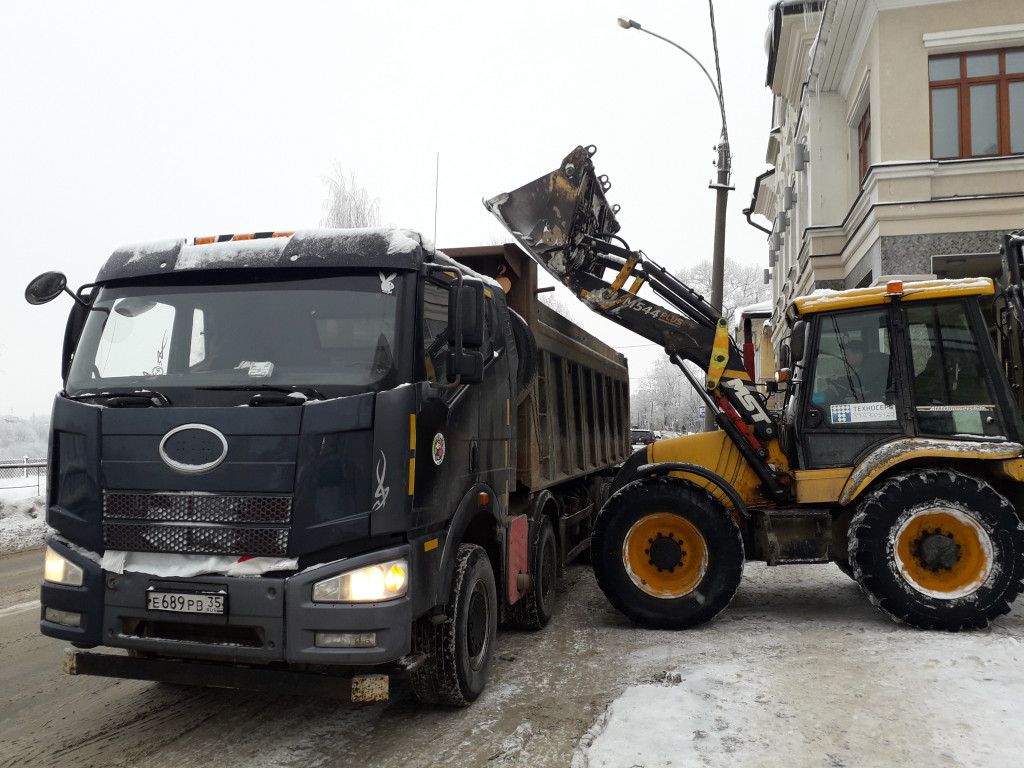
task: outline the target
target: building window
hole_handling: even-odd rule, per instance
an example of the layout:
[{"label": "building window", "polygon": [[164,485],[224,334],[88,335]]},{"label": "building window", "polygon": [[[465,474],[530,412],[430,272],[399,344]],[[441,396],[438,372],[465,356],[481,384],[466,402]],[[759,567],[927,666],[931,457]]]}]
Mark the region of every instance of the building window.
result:
[{"label": "building window", "polygon": [[934,159],[983,157],[1024,153],[1024,48],[934,56],[929,58],[932,154]]},{"label": "building window", "polygon": [[859,180],[862,185],[871,163],[870,152],[870,134],[871,128],[870,111],[870,107],[867,107],[858,125],[858,162]]}]

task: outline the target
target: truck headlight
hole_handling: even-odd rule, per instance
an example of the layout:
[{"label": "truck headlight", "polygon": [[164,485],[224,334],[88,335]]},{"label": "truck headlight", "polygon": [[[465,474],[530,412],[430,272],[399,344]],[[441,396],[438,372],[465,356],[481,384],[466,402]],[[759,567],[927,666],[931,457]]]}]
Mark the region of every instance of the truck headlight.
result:
[{"label": "truck headlight", "polygon": [[44,568],[44,578],[46,582],[75,586],[82,586],[84,579],[84,573],[81,567],[71,562],[48,546],[45,553]]},{"label": "truck headlight", "polygon": [[408,587],[408,563],[404,557],[382,563],[371,565],[315,583],[313,587],[313,602],[377,602],[395,599],[406,595]]}]

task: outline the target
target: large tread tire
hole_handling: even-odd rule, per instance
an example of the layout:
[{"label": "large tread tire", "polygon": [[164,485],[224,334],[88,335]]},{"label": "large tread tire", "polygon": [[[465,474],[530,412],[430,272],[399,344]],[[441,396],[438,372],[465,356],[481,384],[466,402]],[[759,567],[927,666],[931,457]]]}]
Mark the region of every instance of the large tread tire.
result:
[{"label": "large tread tire", "polygon": [[533,587],[515,603],[509,607],[507,624],[517,628],[538,630],[546,626],[553,614],[558,568],[557,542],[551,520],[548,516],[543,515],[537,527],[530,553],[530,570],[533,575]]},{"label": "large tread tire", "polygon": [[856,579],[873,604],[893,620],[920,628],[954,631],[986,627],[991,620],[1010,611],[1011,604],[1024,587],[1024,525],[1009,501],[986,481],[951,469],[912,470],[889,478],[863,500],[853,516],[849,530],[849,558]]},{"label": "large tread tire", "polygon": [[477,699],[486,686],[492,664],[497,627],[498,606],[495,582],[492,567],[485,551],[477,545],[461,544],[457,554],[449,600],[445,607],[445,620],[437,625],[427,616],[422,617],[414,626],[413,641],[414,651],[425,655],[425,662],[411,672],[411,681],[415,695],[422,703],[458,706],[467,706]]},{"label": "large tread tire", "polygon": [[532,384],[537,375],[538,360],[539,354],[536,340],[525,319],[510,308],[509,312],[510,322],[516,347],[518,362],[516,373],[517,392],[522,393]]},{"label": "large tread tire", "polygon": [[637,480],[623,487],[605,504],[596,521],[591,550],[594,570],[599,585],[614,607],[639,625],[662,629],[681,629],[697,626],[710,620],[727,607],[741,582],[745,554],[739,526],[722,505],[704,490],[682,479],[664,476]]}]

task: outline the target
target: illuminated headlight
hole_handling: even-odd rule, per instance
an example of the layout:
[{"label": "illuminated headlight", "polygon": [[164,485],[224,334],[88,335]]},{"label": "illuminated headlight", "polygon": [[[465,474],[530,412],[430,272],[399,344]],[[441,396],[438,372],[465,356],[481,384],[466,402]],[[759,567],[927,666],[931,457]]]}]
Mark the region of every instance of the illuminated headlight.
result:
[{"label": "illuminated headlight", "polygon": [[48,546],[45,553],[44,570],[44,578],[46,582],[76,586],[83,586],[84,574],[82,568],[69,561]]},{"label": "illuminated headlight", "polygon": [[401,558],[352,571],[315,583],[313,587],[313,602],[377,602],[395,599],[406,595],[408,586],[408,565],[406,559]]}]

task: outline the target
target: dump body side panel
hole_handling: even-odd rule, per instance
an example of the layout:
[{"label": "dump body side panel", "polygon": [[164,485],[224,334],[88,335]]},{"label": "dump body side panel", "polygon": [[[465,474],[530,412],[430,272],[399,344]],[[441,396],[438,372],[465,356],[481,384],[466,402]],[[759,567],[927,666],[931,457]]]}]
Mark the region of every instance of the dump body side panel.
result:
[{"label": "dump body side panel", "polygon": [[537,378],[519,395],[518,416],[517,483],[534,492],[610,468],[629,457],[629,384],[627,360],[608,345],[543,304],[537,296],[537,264],[514,244],[501,246],[444,250],[448,255],[482,273],[495,278],[507,286],[506,299],[510,308],[525,319],[538,345]]}]

